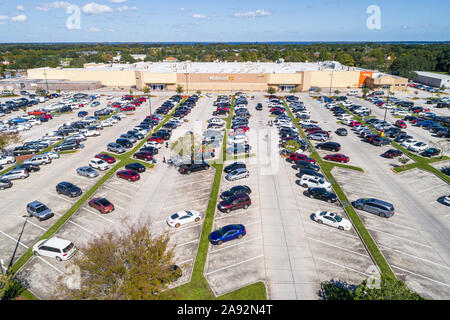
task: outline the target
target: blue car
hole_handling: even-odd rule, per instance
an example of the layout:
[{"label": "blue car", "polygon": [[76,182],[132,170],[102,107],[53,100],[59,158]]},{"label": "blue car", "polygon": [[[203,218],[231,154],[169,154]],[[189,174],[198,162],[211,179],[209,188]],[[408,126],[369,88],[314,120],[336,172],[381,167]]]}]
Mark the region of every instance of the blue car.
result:
[{"label": "blue car", "polygon": [[80,111],[78,114],[78,117],[84,117],[88,115],[88,112],[84,111]]},{"label": "blue car", "polygon": [[96,107],[96,106],[100,105],[100,102],[96,101],[92,102],[91,105],[92,107]]},{"label": "blue car", "polygon": [[209,235],[209,240],[211,244],[216,245],[220,245],[224,242],[230,241],[236,239],[240,239],[246,234],[246,230],[244,225],[240,224],[231,224],[233,225],[228,225],[223,227],[220,229],[213,232]]}]

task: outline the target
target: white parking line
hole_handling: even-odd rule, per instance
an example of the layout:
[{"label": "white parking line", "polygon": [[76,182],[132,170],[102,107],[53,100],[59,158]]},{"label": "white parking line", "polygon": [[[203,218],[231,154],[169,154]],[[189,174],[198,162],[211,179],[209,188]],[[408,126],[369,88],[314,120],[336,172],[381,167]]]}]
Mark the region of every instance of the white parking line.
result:
[{"label": "white parking line", "polygon": [[53,193],[49,191],[48,193],[51,195],[55,196],[65,201],[71,203],[69,204],[74,204],[75,202],[76,201],[71,201],[57,194]]},{"label": "white parking line", "polygon": [[354,238],[359,240],[360,238],[357,236],[352,235],[346,232],[342,232],[338,230],[334,230],[334,228],[330,228],[327,226],[322,224],[310,222],[304,222],[304,224],[308,224],[314,226],[318,228],[325,229],[323,230],[327,229],[327,231],[336,233],[345,237],[349,237]]},{"label": "white parking line", "polygon": [[61,274],[65,275],[65,273],[57,268],[58,267],[53,266],[52,264],[46,261],[46,260],[39,256],[36,257],[39,259],[50,266]]},{"label": "white parking line", "polygon": [[450,268],[446,266],[429,260],[412,255],[397,249],[391,248],[387,246],[383,245],[379,245],[379,246],[390,250],[393,251],[400,253],[413,258],[424,261],[428,263],[433,264],[440,267],[450,270]]},{"label": "white parking line", "polygon": [[101,186],[112,191],[119,193],[124,196],[130,199],[131,199],[133,198],[129,195],[125,193],[123,192],[125,191],[121,191],[110,187],[106,185]]},{"label": "white parking line", "polygon": [[417,276],[434,282],[438,283],[447,287],[450,287],[450,285],[446,284],[436,280],[430,278],[410,271],[399,267],[391,264],[391,267],[393,267],[403,271]]},{"label": "white parking line", "polygon": [[420,193],[419,194],[424,192],[429,191],[442,187],[446,186],[446,187],[449,185],[445,184],[439,184],[441,185],[434,186],[430,188],[424,189],[420,191],[419,191],[416,193]]},{"label": "white parking line", "polygon": [[210,198],[210,196],[209,194],[204,197],[198,198],[199,199],[189,200],[185,201],[180,203],[179,204],[167,207],[165,205],[163,209],[166,210],[168,209],[177,207],[182,206],[185,204],[194,202],[195,201],[202,201]]},{"label": "white parking line", "polygon": [[263,237],[259,237],[251,239],[245,241],[241,241],[236,243],[235,244],[220,248],[220,249],[212,250],[208,253],[211,254],[227,249],[232,248],[236,246],[244,244],[252,241],[261,240],[262,238]]},{"label": "white parking line", "polygon": [[[9,235],[4,232],[0,230],[0,233],[4,235],[10,239],[16,242],[17,244],[18,240]],[[28,249],[29,247],[19,241],[19,244]]]},{"label": "white parking line", "polygon": [[103,219],[109,222],[114,224],[115,222],[109,219],[108,219],[100,214],[87,208],[83,207],[82,209],[83,209],[94,214],[102,219]]},{"label": "white parking line", "polygon": [[372,227],[365,227],[368,229],[373,230],[377,232],[383,233],[388,235],[402,240],[408,242],[414,243],[419,245],[425,247],[432,249],[432,247],[428,245],[423,244],[415,241],[411,240],[398,236],[388,233]]},{"label": "white parking line", "polygon": [[198,242],[199,240],[197,239],[195,240],[181,244],[177,244],[176,247],[181,247],[189,244]]},{"label": "white parking line", "polygon": [[182,265],[190,261],[191,261],[195,260],[192,258],[187,260],[186,260],[179,263],[178,264]]},{"label": "white parking line", "polygon": [[68,222],[69,222],[80,228],[85,231],[99,238],[101,236],[97,234],[93,232],[92,232],[89,230],[74,222],[69,219]]},{"label": "white parking line", "polygon": [[[46,231],[46,229],[34,223],[29,220],[27,220],[27,223],[29,223],[38,228],[44,231]],[[24,220],[26,220],[26,218],[22,216],[17,216],[20,218]]]},{"label": "white parking line", "polygon": [[259,255],[259,256],[248,259],[241,262],[236,263],[228,266],[226,267],[221,268],[207,273],[205,273],[205,275],[209,275],[216,272],[220,271],[240,265],[244,263],[246,263],[250,261],[258,259],[262,257],[264,257],[264,255]]},{"label": "white parking line", "polygon": [[308,239],[312,241],[318,242],[326,245],[332,247],[339,249],[355,254],[365,257],[370,258],[367,254],[362,254],[358,252],[352,250],[346,249],[342,247],[336,246],[320,240],[314,239],[309,237],[305,237]]},{"label": "white parking line", "polygon": [[326,259],[321,258],[316,256],[314,256],[313,259],[317,259],[334,265],[339,266],[343,268],[351,270],[357,273],[359,273],[368,277],[370,276],[370,275],[363,272],[357,270],[340,264],[335,262],[330,261]]},{"label": "white parking line", "polygon": [[184,227],[174,229],[170,228],[172,229],[168,232],[170,233],[174,233],[178,231],[179,230],[185,230],[200,226],[202,226],[202,224],[196,224],[186,227],[182,228]]}]

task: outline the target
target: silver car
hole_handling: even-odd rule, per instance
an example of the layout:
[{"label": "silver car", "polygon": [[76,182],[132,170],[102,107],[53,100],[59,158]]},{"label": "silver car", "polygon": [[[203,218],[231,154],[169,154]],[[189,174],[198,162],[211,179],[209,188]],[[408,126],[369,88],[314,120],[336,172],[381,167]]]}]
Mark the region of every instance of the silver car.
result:
[{"label": "silver car", "polygon": [[0,190],[6,189],[7,188],[11,188],[13,184],[12,183],[9,179],[4,178],[0,178]]},{"label": "silver car", "polygon": [[84,166],[77,169],[77,173],[82,176],[84,176],[90,178],[94,178],[98,176],[99,174],[100,173],[96,170],[88,166]]},{"label": "silver car", "polygon": [[27,211],[30,217],[34,216],[38,218],[39,220],[40,221],[48,219],[54,216],[54,214],[47,206],[42,203],[38,201],[33,201],[27,205]]},{"label": "silver car", "polygon": [[228,181],[233,181],[249,177],[249,171],[245,168],[238,168],[227,174],[225,177]]},{"label": "silver car", "polygon": [[2,175],[0,178],[4,179],[15,180],[20,179],[24,179],[28,177],[29,175],[27,171],[23,169],[14,169]]},{"label": "silver car", "polygon": [[109,143],[107,146],[107,151],[118,153],[122,153],[126,152],[126,148],[121,145],[117,143]]}]

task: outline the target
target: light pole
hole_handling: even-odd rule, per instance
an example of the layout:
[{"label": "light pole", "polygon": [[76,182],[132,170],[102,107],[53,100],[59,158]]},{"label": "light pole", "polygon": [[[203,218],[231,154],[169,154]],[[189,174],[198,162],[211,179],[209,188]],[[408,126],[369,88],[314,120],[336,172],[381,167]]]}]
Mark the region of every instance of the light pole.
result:
[{"label": "light pole", "polygon": [[329,94],[331,97],[332,86],[334,71],[334,65],[332,71],[331,75],[330,84],[330,89]]},{"label": "light pole", "polygon": [[189,94],[188,79],[188,77],[189,73],[187,72],[185,73],[186,79],[186,90],[188,96]]},{"label": "light pole", "polygon": [[[382,130],[383,136],[384,134],[385,124],[387,113],[387,107],[386,105],[388,105],[390,100],[389,101],[390,95],[390,85],[388,88],[389,92],[388,90],[387,100],[385,107],[385,111],[383,125]],[[381,133],[380,134],[381,136]]]}]

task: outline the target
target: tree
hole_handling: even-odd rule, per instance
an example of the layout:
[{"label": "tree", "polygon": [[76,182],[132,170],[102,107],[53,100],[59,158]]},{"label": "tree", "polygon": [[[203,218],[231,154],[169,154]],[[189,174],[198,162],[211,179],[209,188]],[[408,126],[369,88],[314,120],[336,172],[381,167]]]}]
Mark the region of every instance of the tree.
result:
[{"label": "tree", "polygon": [[410,158],[406,157],[401,157],[399,158],[398,159],[398,160],[402,165],[403,168],[405,168],[407,162],[408,163],[410,160]]},{"label": "tree", "polygon": [[143,92],[144,94],[148,94],[150,92],[150,88],[148,86],[144,86],[143,88]]},{"label": "tree", "polygon": [[176,87],[176,90],[177,94],[180,94],[184,92],[184,90],[183,86],[179,85]]},{"label": "tree", "polygon": [[187,155],[193,158],[195,154],[198,154],[202,148],[202,138],[199,136],[189,132],[183,136],[179,138],[170,145],[170,149],[175,156],[183,156]]},{"label": "tree", "polygon": [[130,89],[129,92],[130,95],[133,95],[134,92],[133,89]]},{"label": "tree", "polygon": [[201,93],[201,90],[198,90],[196,91],[197,95],[201,95],[202,91]]},{"label": "tree", "polygon": [[337,89],[333,92],[337,95],[340,93],[340,90]]},{"label": "tree", "polygon": [[11,144],[15,144],[20,142],[20,139],[18,134],[10,134],[0,133],[0,150],[3,154],[4,153],[7,147]]},{"label": "tree", "polygon": [[25,289],[21,284],[19,280],[15,278],[14,274],[7,272],[6,273],[0,272],[0,300],[10,300],[15,298],[21,294]]},{"label": "tree", "polygon": [[75,282],[76,286],[69,286],[62,281],[65,277],[60,278],[53,294],[55,299],[86,300],[144,300],[167,299],[173,297],[173,293],[163,291],[167,285],[180,276],[180,268],[176,272],[172,267],[174,263],[174,257],[173,248],[169,248],[168,244],[170,239],[167,233],[155,236],[150,233],[151,224],[142,221],[133,225],[125,225],[121,231],[110,231],[98,238],[93,239],[78,250],[82,251],[72,259],[69,270],[79,270],[78,277]]},{"label": "tree", "polygon": [[370,90],[368,88],[364,88],[362,89],[363,97],[364,98],[365,98],[369,92]]},{"label": "tree", "polygon": [[276,89],[274,87],[270,86],[269,85],[267,92],[268,94],[272,95],[276,93]]}]

